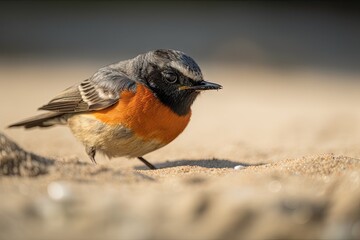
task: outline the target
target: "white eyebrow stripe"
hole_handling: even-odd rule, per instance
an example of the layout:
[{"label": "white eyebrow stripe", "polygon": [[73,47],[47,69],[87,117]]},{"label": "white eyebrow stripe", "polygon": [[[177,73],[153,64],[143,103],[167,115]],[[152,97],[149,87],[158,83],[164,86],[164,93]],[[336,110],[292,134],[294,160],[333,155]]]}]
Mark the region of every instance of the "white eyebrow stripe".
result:
[{"label": "white eyebrow stripe", "polygon": [[175,61],[171,61],[173,62],[170,62],[170,66],[176,69],[182,73],[185,76],[195,81],[199,81],[204,79],[203,78],[202,74],[197,72],[191,71],[191,70],[187,68]]}]

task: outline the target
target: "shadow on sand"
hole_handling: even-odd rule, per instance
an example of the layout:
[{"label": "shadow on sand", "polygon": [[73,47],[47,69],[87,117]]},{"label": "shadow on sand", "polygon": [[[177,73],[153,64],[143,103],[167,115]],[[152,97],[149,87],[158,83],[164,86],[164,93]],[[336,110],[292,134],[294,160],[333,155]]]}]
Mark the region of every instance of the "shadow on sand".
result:
[{"label": "shadow on sand", "polygon": [[[248,163],[231,161],[232,160],[218,159],[201,159],[197,160],[172,160],[161,163],[154,164],[154,165],[157,169],[168,168],[183,166],[195,166],[207,168],[233,168],[238,165],[241,165],[246,167],[251,166],[257,166],[266,164],[264,163],[256,163],[252,164]],[[149,168],[145,166],[136,166],[135,169],[140,170],[149,170]]]}]

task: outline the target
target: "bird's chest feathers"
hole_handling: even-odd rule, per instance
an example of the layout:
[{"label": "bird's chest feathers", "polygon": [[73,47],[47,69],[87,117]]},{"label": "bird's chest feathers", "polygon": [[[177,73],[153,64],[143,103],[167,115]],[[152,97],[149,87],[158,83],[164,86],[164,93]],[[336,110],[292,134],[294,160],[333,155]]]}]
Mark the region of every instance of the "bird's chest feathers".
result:
[{"label": "bird's chest feathers", "polygon": [[161,103],[150,90],[142,85],[138,84],[136,92],[124,91],[121,94],[119,102],[113,106],[106,109],[94,112],[93,115],[98,119],[109,124],[120,124],[132,130],[137,135],[145,140],[158,140],[166,144],[170,142],[178,136],[186,127],[191,117],[191,111],[187,114],[183,116],[179,116],[179,115],[170,110],[170,108]]}]

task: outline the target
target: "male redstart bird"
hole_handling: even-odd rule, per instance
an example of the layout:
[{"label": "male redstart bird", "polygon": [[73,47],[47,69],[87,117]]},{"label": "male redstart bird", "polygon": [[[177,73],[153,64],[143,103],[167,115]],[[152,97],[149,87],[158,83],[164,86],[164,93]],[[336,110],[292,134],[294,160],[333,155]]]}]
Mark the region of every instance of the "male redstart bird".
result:
[{"label": "male redstart bird", "polygon": [[201,91],[215,89],[222,89],[221,85],[205,81],[198,65],[193,59],[182,52],[174,50],[156,50],[139,55],[132,59],[118,62],[99,69],[93,76],[86,80],[65,90],[55,97],[47,104],[39,108],[48,112],[11,125],[10,127],[17,127],[22,126],[26,128],[41,127],[47,127],[67,124],[77,139],[83,143],[92,162],[96,163],[95,156],[97,150],[110,158],[125,156],[131,158],[135,156],[151,169],[156,169],[153,165],[145,160],[142,156],[166,145],[176,138],[185,128],[189,122],[191,114],[191,107],[194,101]]}]

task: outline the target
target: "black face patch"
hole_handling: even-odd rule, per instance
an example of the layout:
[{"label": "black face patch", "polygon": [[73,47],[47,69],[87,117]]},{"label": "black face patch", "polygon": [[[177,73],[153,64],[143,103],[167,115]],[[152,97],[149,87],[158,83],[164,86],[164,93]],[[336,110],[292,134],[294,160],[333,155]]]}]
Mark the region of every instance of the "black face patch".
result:
[{"label": "black face patch", "polygon": [[[155,65],[151,67],[152,71],[148,73],[146,81],[147,85],[159,99],[163,103],[167,106],[173,111],[179,115],[185,115],[189,113],[191,106],[198,95],[198,92],[194,91],[180,91],[179,88],[181,85],[180,81],[175,83],[171,83],[164,79],[163,71],[169,71],[161,69]],[[177,70],[172,69],[173,72]],[[183,77],[182,75],[178,77]]]}]

